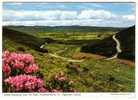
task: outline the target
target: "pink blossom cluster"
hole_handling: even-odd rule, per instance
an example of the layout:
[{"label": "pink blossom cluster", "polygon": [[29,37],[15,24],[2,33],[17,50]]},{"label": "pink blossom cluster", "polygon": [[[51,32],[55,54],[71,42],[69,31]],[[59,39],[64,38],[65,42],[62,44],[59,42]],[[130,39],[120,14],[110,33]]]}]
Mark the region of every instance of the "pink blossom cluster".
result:
[{"label": "pink blossom cluster", "polygon": [[44,83],[42,79],[37,78],[36,76],[26,75],[18,75],[16,76],[10,77],[4,80],[6,81],[3,81],[7,84],[12,92],[20,92],[18,91],[22,92],[26,92],[24,91],[29,92],[46,92],[47,91],[44,87]]},{"label": "pink blossom cluster", "polygon": [[7,76],[11,74],[11,69],[12,71],[15,70],[19,70],[21,73],[26,74],[24,73],[28,74],[31,74],[36,72],[40,69],[39,68],[36,64],[35,65],[34,58],[33,56],[29,54],[15,53],[16,52],[11,53],[8,51],[4,51],[2,56],[3,66],[3,72],[5,76]]},{"label": "pink blossom cluster", "polygon": [[33,64],[29,65],[29,66],[24,68],[25,73],[30,74],[34,72],[36,72],[40,69],[39,68],[36,64]]},{"label": "pink blossom cluster", "polygon": [[44,81],[42,79],[35,77],[37,76],[32,76],[33,73],[34,75],[34,73],[39,71],[39,67],[35,64],[34,57],[32,55],[28,54],[19,53],[11,52],[11,53],[8,51],[4,51],[2,55],[2,66],[3,78],[4,86],[6,86],[7,92],[44,92],[48,91],[44,86]]},{"label": "pink blossom cluster", "polygon": [[6,64],[2,66],[2,71],[4,72],[5,76],[5,77],[9,76],[11,72],[11,68]]},{"label": "pink blossom cluster", "polygon": [[59,72],[61,73],[55,75],[54,78],[55,80],[63,82],[66,81],[66,78],[63,72]]},{"label": "pink blossom cluster", "polygon": [[[76,91],[73,87],[72,85],[73,81],[71,81],[67,78],[63,72],[59,72],[61,73],[56,74],[52,79],[50,82],[51,86],[50,87],[50,91],[53,92],[76,92]],[[56,84],[56,87],[53,85]],[[54,87],[51,87],[52,86]]]},{"label": "pink blossom cluster", "polygon": [[61,89],[52,89],[51,92],[56,92],[54,93],[61,92],[65,92]]},{"label": "pink blossom cluster", "polygon": [[[5,92],[75,92],[71,85],[73,83],[71,82],[66,78],[64,73],[62,72],[61,72],[53,77],[52,76],[52,80],[48,81],[49,83],[49,85],[45,86],[44,83],[44,81],[36,76],[35,77],[35,72],[38,72],[39,70],[39,68],[35,62],[33,56],[29,54],[18,53],[6,51],[4,51],[2,55],[2,63],[3,81],[4,87],[3,87]],[[56,82],[56,84],[58,85],[54,86]]]}]

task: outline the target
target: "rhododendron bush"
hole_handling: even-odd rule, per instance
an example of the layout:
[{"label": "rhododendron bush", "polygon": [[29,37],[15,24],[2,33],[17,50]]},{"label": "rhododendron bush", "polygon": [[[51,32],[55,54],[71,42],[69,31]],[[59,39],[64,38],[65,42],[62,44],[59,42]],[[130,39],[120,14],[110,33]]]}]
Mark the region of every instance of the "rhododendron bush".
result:
[{"label": "rhododendron bush", "polygon": [[8,51],[4,51],[2,56],[3,66],[3,73],[4,77],[8,77],[9,75],[13,76],[19,74],[32,74],[39,71],[39,67],[37,65],[36,63],[35,65],[34,58],[33,56],[29,54],[15,53],[16,52],[11,53]]},{"label": "rhododendron bush", "polygon": [[62,72],[59,73],[54,76],[53,76],[51,80],[47,82],[47,87],[50,91],[51,92],[76,92],[76,91],[73,87],[72,83],[74,82],[70,80],[65,76],[66,75]]},{"label": "rhododendron bush", "polygon": [[36,74],[39,72],[39,68],[37,64],[36,64],[33,56],[29,54],[17,53],[15,52],[3,51],[2,58],[2,62],[3,82],[3,91],[6,92],[72,92],[76,91],[72,88],[71,83],[65,76],[63,73],[60,73],[54,76],[55,77],[51,80],[47,82],[46,87],[43,80]]},{"label": "rhododendron bush", "polygon": [[34,58],[33,56],[29,54],[17,53],[13,52],[11,53],[8,51],[4,51],[2,55],[2,64],[3,80],[3,85],[4,91],[9,92],[45,92],[47,91],[44,85],[44,81],[41,79],[37,77],[36,77],[34,73],[38,72],[39,70],[39,68],[37,64],[35,63]]},{"label": "rhododendron bush", "polygon": [[44,83],[42,79],[37,78],[36,76],[26,75],[19,75],[11,77],[10,77],[4,80],[5,84],[8,86],[10,87],[8,87],[10,91],[15,92],[19,92],[17,91],[24,92],[46,92],[47,91],[44,87]]}]

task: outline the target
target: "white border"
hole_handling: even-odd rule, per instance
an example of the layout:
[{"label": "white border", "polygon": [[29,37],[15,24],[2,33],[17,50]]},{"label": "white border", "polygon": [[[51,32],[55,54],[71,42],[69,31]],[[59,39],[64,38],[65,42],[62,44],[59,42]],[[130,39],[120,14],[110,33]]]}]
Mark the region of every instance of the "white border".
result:
[{"label": "white border", "polygon": [[[89,100],[89,99],[91,100],[96,99],[100,100],[99,99],[105,100],[103,99],[107,100],[107,99],[111,100],[124,99],[124,100],[131,99],[136,99],[137,96],[136,95],[138,90],[137,85],[138,87],[138,83],[137,80],[138,80],[136,76],[136,91],[135,93],[76,93],[71,96],[69,94],[71,93],[51,93],[52,94],[54,95],[52,96],[48,96],[50,93],[46,93],[44,94],[46,95],[47,94],[47,96],[42,96],[43,95],[44,95],[43,93],[37,95],[40,95],[38,96],[34,96],[38,94],[36,93],[27,93],[27,96],[23,96],[23,94],[22,93],[18,93],[14,94],[17,96],[9,95],[11,96],[3,96],[9,94],[7,93],[3,93],[2,95],[2,87],[1,83],[2,75],[0,75],[0,87],[1,93],[2,99],[15,99],[13,100],[19,99],[17,100],[22,99],[20,100],[31,99],[33,96],[33,99],[37,99],[35,100],[42,99],[57,99],[55,100],[59,99],[63,100],[65,99],[69,99],[69,100],[73,99],[77,100],[75,99],[85,100],[83,99]],[[137,0],[3,0],[3,2],[136,2],[136,18],[138,15],[137,11],[138,7],[138,3]],[[2,14],[1,16],[2,12],[2,3],[0,0],[0,27],[1,25],[0,30],[1,35],[2,33]],[[137,44],[138,44],[138,36],[137,34],[138,30],[137,23],[137,19],[136,21],[136,40],[135,44]],[[0,36],[0,57],[2,54],[2,36]],[[2,61],[0,58],[0,74],[3,74],[1,73],[2,71],[1,61]],[[137,66],[138,60],[137,62],[138,58],[138,54],[136,52],[136,64]],[[138,46],[136,45],[136,51],[138,51]],[[136,67],[135,65],[136,71],[137,72],[137,68]],[[138,76],[138,73],[135,75]],[[30,95],[32,96],[29,96]]]}]

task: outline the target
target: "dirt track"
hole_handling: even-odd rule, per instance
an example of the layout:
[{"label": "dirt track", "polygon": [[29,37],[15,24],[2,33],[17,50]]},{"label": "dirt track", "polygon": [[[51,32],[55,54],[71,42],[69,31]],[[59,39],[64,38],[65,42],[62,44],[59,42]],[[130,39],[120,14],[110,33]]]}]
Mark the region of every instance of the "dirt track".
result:
[{"label": "dirt track", "polygon": [[77,60],[69,58],[59,56],[59,55],[49,53],[50,56],[64,60],[70,62],[83,62],[85,60],[81,59],[83,60]]}]

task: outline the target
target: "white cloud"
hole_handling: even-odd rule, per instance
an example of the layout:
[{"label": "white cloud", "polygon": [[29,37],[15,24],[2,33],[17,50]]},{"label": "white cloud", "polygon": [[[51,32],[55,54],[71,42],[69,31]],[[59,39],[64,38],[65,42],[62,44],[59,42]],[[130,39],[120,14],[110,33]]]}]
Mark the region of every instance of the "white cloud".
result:
[{"label": "white cloud", "polygon": [[83,10],[78,16],[79,19],[93,19],[91,18],[95,19],[99,19],[98,18],[102,19],[106,19],[111,18],[111,14],[112,16],[111,12],[103,10]]},{"label": "white cloud", "polygon": [[106,10],[96,10],[90,9],[88,10],[83,10],[80,12],[75,11],[57,10],[38,11],[34,11],[16,10],[3,10],[3,25],[28,25],[32,26],[35,25],[52,26],[66,26],[73,25],[90,26],[115,26],[119,27],[123,26],[124,27],[132,25],[135,23],[135,15],[118,15]]},{"label": "white cloud", "polygon": [[14,6],[18,6],[19,4],[19,6],[23,4],[24,3],[18,2],[14,3],[8,3],[8,5]]},{"label": "white cloud", "polygon": [[[90,25],[88,26],[98,25],[99,22],[103,20],[96,19],[98,20],[92,19],[90,20],[49,20],[43,21],[45,20],[33,21],[7,21],[3,22],[3,25],[23,25],[32,26],[36,25],[45,26],[63,26],[74,25],[78,25],[85,26]],[[92,23],[94,24],[91,24]]]},{"label": "white cloud", "polygon": [[72,19],[76,18],[77,14],[77,12],[75,11],[67,11],[55,10],[51,11],[53,10],[45,11],[23,11],[25,10],[19,11],[9,10],[5,10],[3,14],[3,20],[26,20],[30,19],[35,20],[39,19],[37,20],[45,19],[49,20],[54,19],[52,20],[56,19],[60,19],[58,20],[63,19]]},{"label": "white cloud", "polygon": [[123,16],[124,20],[135,21],[135,15],[125,15]]},{"label": "white cloud", "polygon": [[[108,11],[102,10],[83,10],[79,13],[76,12],[78,11],[68,11],[58,10],[40,11],[19,11],[9,10],[5,10],[3,15],[3,19],[6,20],[19,20],[23,19],[21,20],[25,19],[24,20],[32,18],[33,19],[37,19],[35,20],[40,19],[38,20],[43,19],[50,19],[48,20],[55,19],[60,19],[58,20],[67,19],[108,19],[112,17],[112,13]],[[8,17],[9,16],[11,17]]]},{"label": "white cloud", "polygon": [[69,26],[73,25],[88,26],[102,26],[106,27],[104,26],[115,27],[127,27],[133,25],[133,22],[129,22],[129,25],[128,22],[120,21],[119,20],[117,21],[110,20],[106,19],[108,20],[100,19],[88,19],[86,20],[46,20],[30,21],[5,21],[4,20],[3,25],[13,25],[17,26],[15,25],[19,26],[17,25],[30,26],[36,26],[34,25],[41,26]]}]

